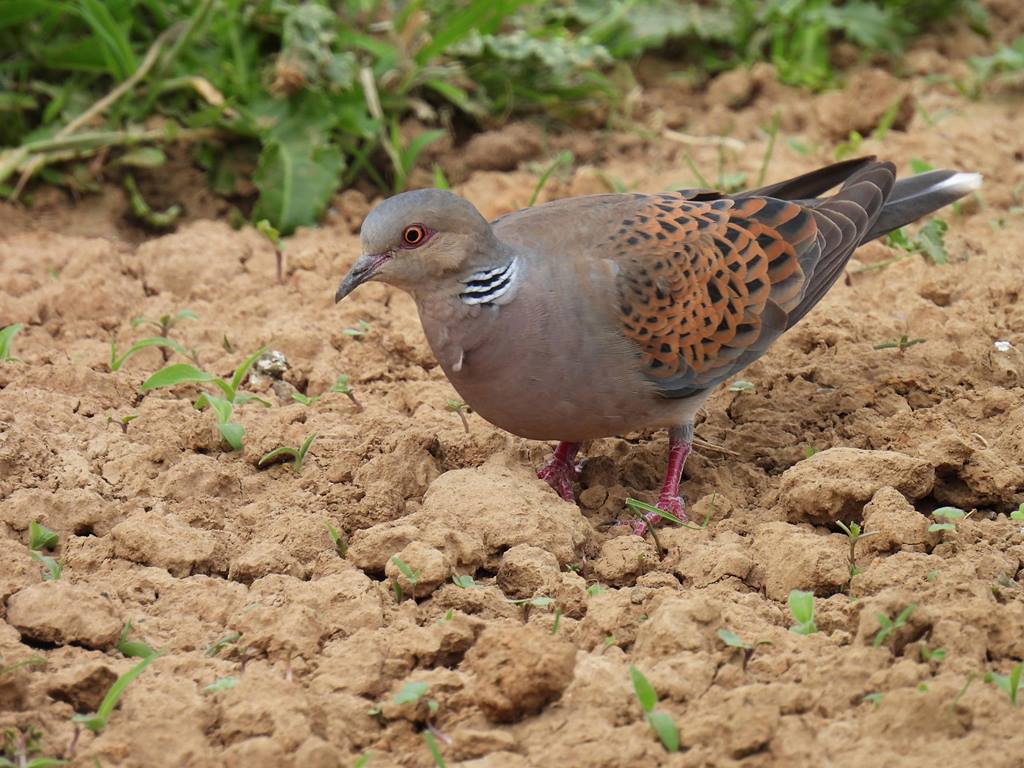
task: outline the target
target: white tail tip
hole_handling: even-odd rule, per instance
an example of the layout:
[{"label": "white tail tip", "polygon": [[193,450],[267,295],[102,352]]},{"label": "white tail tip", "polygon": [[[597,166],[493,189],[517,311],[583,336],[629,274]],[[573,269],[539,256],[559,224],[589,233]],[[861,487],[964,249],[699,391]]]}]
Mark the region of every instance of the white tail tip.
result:
[{"label": "white tail tip", "polygon": [[958,172],[934,187],[932,191],[950,189],[964,196],[981,188],[984,179],[980,173],[970,173]]}]

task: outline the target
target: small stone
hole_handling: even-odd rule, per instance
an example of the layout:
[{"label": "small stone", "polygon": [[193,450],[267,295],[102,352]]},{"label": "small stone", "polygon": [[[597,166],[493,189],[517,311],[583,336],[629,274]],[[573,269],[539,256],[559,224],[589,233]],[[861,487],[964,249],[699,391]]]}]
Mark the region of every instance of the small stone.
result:
[{"label": "small stone", "polygon": [[47,676],[47,694],[52,698],[70,703],[77,712],[84,713],[96,711],[110,687],[116,680],[118,676],[105,662],[98,660],[91,660],[82,664],[61,670],[54,674]]},{"label": "small stone", "polygon": [[923,552],[929,539],[928,532],[929,520],[915,509],[895,488],[883,487],[875,494],[870,502],[865,506],[863,514],[863,528],[865,532],[874,534],[858,543],[858,552],[890,553],[902,549],[909,549]]},{"label": "small stone", "polygon": [[527,544],[519,544],[507,550],[503,556],[497,575],[498,586],[510,597],[516,599],[531,598],[539,593],[550,592],[558,582],[559,574],[559,565],[555,556],[546,550]]},{"label": "small stone", "polygon": [[788,469],[783,475],[780,491],[780,498],[789,521],[829,524],[837,520],[860,519],[863,507],[881,487],[892,486],[906,497],[915,500],[928,494],[935,485],[935,471],[927,461],[893,451],[874,451],[849,448],[832,448],[820,452]]},{"label": "small stone", "polygon": [[[442,552],[419,541],[413,541],[404,547],[397,555],[389,559],[385,567],[385,574],[389,580],[396,580],[404,593],[418,598],[428,596],[449,578],[450,570]],[[415,585],[410,581],[396,562],[395,557],[407,566],[412,572],[415,578]]]},{"label": "small stone", "polygon": [[472,698],[489,720],[496,722],[514,722],[529,714],[535,713],[551,701],[558,698],[573,679],[576,651],[575,645],[550,635],[548,631],[534,625],[506,626],[489,626],[483,631],[474,646],[466,655],[466,668],[475,676],[471,691]]},{"label": "small stone", "polygon": [[579,494],[579,501],[581,506],[586,509],[593,510],[599,509],[604,503],[608,496],[607,488],[602,485],[596,485],[585,489]]},{"label": "small stone", "polygon": [[19,631],[22,637],[33,641],[60,645],[71,644],[97,649],[107,649],[117,642],[122,623],[115,617],[110,601],[90,589],[61,580],[38,583],[21,590],[10,597],[7,606],[7,621]]},{"label": "small stone", "polygon": [[599,581],[614,586],[631,586],[639,576],[652,569],[658,562],[657,554],[652,545],[642,538],[634,535],[623,535],[605,541],[594,564],[594,575]]}]

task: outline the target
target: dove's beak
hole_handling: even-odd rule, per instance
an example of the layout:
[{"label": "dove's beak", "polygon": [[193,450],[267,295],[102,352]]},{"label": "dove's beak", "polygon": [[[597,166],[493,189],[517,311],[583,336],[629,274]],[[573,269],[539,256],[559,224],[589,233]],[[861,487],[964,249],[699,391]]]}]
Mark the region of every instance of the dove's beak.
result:
[{"label": "dove's beak", "polygon": [[392,252],[373,254],[364,254],[359,257],[339,286],[335,296],[336,303],[345,298],[350,292],[363,283],[373,278],[383,264],[392,258]]}]

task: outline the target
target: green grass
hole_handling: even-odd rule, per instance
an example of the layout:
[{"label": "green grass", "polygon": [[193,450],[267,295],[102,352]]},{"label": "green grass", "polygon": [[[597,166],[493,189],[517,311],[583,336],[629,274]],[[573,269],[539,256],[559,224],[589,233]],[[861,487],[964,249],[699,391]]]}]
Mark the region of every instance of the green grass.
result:
[{"label": "green grass", "polygon": [[[648,51],[705,75],[770,60],[784,82],[819,90],[837,83],[840,75],[832,61],[833,45],[842,40],[869,55],[899,55],[908,40],[931,24],[965,15],[976,27],[983,23],[978,0],[712,0],[577,0],[558,4],[531,0],[410,0],[402,4],[381,0],[178,0],[169,4],[149,0],[0,0],[0,148],[0,194],[13,198],[24,195],[32,178],[80,193],[98,188],[99,173],[126,186],[132,216],[156,230],[173,226],[181,212],[173,199],[146,200],[144,179],[157,175],[170,156],[183,156],[205,171],[209,186],[284,235],[319,219],[334,192],[360,178],[389,193],[405,188],[427,150],[453,127],[459,136],[519,114],[539,114],[565,121],[597,105],[612,116],[631,79],[620,67]],[[1017,68],[1019,52],[1016,45],[972,65],[986,77]],[[255,182],[255,200],[236,194],[239,177]],[[411,135],[399,128],[412,115],[425,127]]]}]

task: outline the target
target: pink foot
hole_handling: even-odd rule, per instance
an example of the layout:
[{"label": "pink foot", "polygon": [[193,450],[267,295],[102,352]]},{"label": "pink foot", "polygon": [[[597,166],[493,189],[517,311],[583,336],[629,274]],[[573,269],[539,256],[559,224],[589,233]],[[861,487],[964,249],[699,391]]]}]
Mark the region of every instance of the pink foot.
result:
[{"label": "pink foot", "polygon": [[572,484],[578,479],[579,470],[573,462],[580,448],[580,443],[562,442],[558,444],[551,458],[537,473],[538,478],[547,482],[564,500],[575,503]]},{"label": "pink foot", "polygon": [[575,502],[573,490],[573,484],[578,478],[579,473],[576,467],[570,462],[559,458],[556,453],[537,473],[537,477],[545,481],[566,501]]},{"label": "pink foot", "polygon": [[[683,522],[687,522],[688,518],[685,512],[685,503],[682,497],[663,494],[655,506],[665,512],[672,515]],[[643,520],[637,519],[629,520],[624,523],[634,535],[644,536],[650,528],[666,522],[664,518],[654,513],[644,513]]]}]

